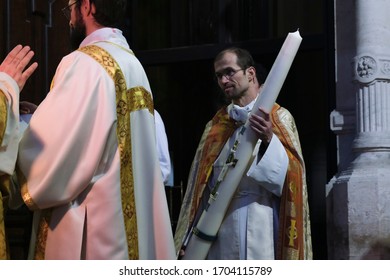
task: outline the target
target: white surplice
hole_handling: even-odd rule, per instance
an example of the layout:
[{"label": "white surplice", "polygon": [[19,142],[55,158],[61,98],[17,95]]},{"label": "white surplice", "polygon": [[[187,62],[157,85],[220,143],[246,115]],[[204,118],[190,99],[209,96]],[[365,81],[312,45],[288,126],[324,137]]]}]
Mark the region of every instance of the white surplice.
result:
[{"label": "white surplice", "polygon": [[1,112],[1,114],[5,114],[7,115],[2,117],[6,118],[6,121],[2,142],[0,144],[0,175],[5,174],[11,175],[14,170],[17,156],[19,139],[20,138],[19,115],[19,88],[15,80],[14,80],[7,74],[3,72],[0,72],[0,90],[5,97],[7,102],[7,112]]},{"label": "white surplice", "polygon": [[[121,203],[119,152],[116,131],[117,112],[114,82],[101,65],[85,53],[75,51],[63,58],[57,69],[50,92],[35,112],[20,144],[18,165],[26,178],[29,195],[38,209],[53,208],[47,239],[45,255],[45,259],[128,259],[128,254]],[[156,151],[154,117],[147,108],[130,113],[134,188],[138,231],[139,259],[175,259],[169,213]],[[142,66],[135,56],[129,53],[130,49],[120,30],[109,28],[102,28],[89,35],[82,43],[80,47],[95,44],[109,52],[118,63],[124,75],[128,89],[135,87],[143,87],[151,94],[149,82]]]}]

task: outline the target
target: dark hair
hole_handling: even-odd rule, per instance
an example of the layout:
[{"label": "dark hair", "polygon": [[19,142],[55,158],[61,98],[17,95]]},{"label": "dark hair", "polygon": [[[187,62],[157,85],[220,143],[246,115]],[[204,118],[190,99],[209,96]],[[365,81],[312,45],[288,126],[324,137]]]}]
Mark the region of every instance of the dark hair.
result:
[{"label": "dark hair", "polygon": [[[110,27],[115,27],[120,24],[124,17],[126,10],[127,0],[89,0],[90,4],[94,4],[96,8],[95,14],[93,15],[97,23],[103,26]],[[82,0],[78,0],[77,7],[80,8]]]},{"label": "dark hair", "polygon": [[237,58],[237,65],[241,67],[243,69],[247,69],[248,67],[255,66],[255,63],[252,56],[251,55],[247,50],[241,48],[235,47],[231,47],[222,51],[218,54],[217,55],[214,60],[214,63],[220,60],[225,53],[232,53],[236,54]]},{"label": "dark hair", "polygon": [[225,53],[232,53],[236,54],[237,60],[237,65],[241,67],[239,68],[246,69],[249,67],[254,67],[256,70],[256,77],[258,81],[258,82],[261,86],[265,81],[268,74],[267,70],[262,64],[255,62],[250,52],[245,49],[244,49],[237,47],[230,47],[226,49],[225,49],[219,53],[217,55],[214,60],[214,63],[218,61],[222,58]]}]

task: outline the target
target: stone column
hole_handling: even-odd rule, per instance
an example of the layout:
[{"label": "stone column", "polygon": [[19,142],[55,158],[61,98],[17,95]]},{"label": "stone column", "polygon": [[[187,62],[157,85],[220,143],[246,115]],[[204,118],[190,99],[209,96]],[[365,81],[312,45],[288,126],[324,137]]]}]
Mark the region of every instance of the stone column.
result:
[{"label": "stone column", "polygon": [[[337,108],[331,115],[331,127],[338,135],[339,158],[345,159],[339,163],[339,171],[327,185],[328,252],[329,259],[372,259],[383,258],[381,251],[375,249],[386,245],[390,240],[390,23],[388,11],[390,11],[390,1],[382,0],[335,0],[336,58],[341,58],[349,65],[352,75],[348,76],[342,76],[345,80],[336,79],[336,83],[344,84],[344,87],[336,87],[337,101]],[[342,17],[342,11],[349,11],[354,22],[350,22],[346,25],[347,19]],[[351,143],[345,135],[350,135],[350,130],[354,128],[354,138]],[[345,65],[336,64],[336,72],[341,71]],[[356,40],[351,42],[351,37]],[[350,143],[352,148],[347,148]],[[353,100],[348,97],[354,96]],[[378,242],[382,244],[377,247]]]}]

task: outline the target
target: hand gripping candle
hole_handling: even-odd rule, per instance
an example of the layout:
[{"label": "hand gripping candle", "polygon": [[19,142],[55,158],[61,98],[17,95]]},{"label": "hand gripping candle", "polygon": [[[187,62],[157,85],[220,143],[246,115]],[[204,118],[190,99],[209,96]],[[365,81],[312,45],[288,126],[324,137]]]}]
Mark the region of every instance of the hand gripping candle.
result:
[{"label": "hand gripping candle", "polygon": [[[231,200],[244,173],[252,153],[258,140],[254,132],[249,125],[248,119],[241,130],[238,138],[232,148],[209,198],[207,207],[203,211],[197,224],[193,229],[193,234],[188,242],[183,259],[187,260],[196,259],[205,259],[222,222]],[[256,101],[253,108],[263,107],[265,111],[270,112],[282,87],[302,40],[298,30],[293,33],[289,33],[267,77],[260,95]],[[255,110],[257,114],[261,113]]]}]

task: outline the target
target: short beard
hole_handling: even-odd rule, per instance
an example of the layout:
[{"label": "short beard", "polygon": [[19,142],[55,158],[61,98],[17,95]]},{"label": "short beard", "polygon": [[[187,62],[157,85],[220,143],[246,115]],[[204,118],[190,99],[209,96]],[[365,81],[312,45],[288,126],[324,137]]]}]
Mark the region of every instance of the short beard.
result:
[{"label": "short beard", "polygon": [[85,39],[86,35],[86,27],[81,15],[79,11],[76,8],[76,22],[74,26],[71,26],[70,31],[70,40],[71,50],[73,51],[78,49],[82,41]]},{"label": "short beard", "polygon": [[224,94],[225,96],[225,98],[229,103],[232,102],[234,103],[234,101],[240,100],[244,95],[245,97],[246,91],[242,91],[237,93],[236,93],[231,96]]}]

